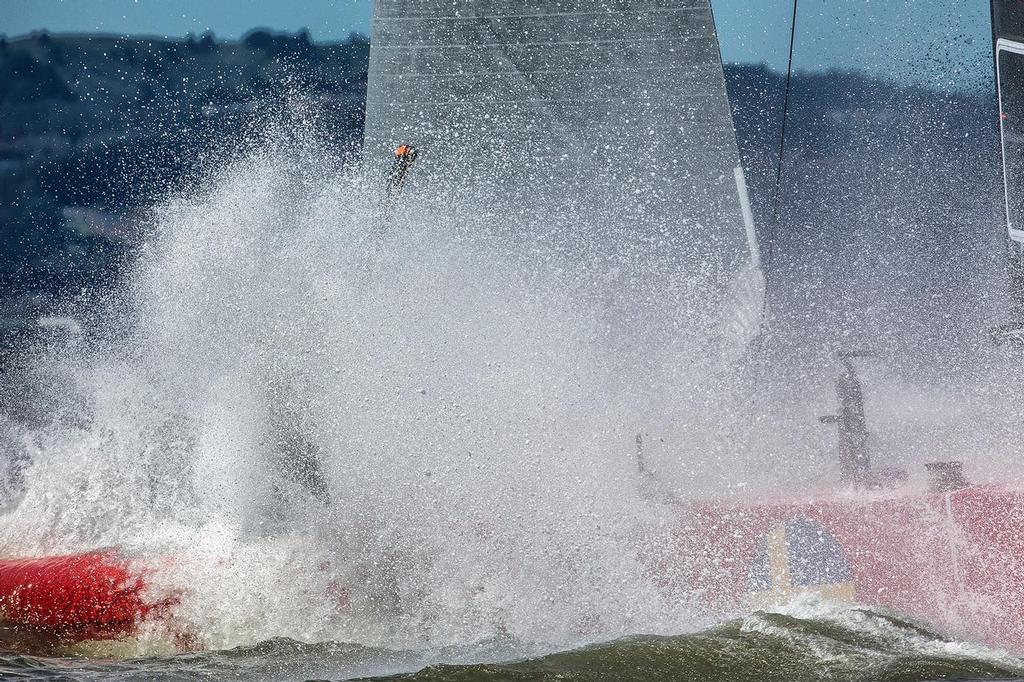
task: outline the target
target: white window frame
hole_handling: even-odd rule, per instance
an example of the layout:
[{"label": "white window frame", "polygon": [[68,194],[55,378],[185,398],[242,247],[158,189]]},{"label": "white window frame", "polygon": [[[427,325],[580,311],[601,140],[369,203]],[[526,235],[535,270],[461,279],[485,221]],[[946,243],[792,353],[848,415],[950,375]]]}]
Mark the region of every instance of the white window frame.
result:
[{"label": "white window frame", "polygon": [[1024,245],[1024,230],[1014,226],[1011,217],[1009,199],[1009,184],[1006,169],[1005,148],[1001,84],[1002,77],[1000,56],[1002,52],[1010,52],[1024,57],[1024,43],[1009,40],[1004,38],[997,39],[996,50],[997,92],[999,112],[1000,138],[1000,156],[1003,164],[1004,204],[1009,234],[1010,238]]}]

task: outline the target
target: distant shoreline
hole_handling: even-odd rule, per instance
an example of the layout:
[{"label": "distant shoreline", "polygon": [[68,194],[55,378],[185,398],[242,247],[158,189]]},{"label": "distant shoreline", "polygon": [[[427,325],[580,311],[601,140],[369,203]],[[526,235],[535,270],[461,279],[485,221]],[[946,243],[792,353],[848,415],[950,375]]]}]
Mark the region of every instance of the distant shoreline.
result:
[{"label": "distant shoreline", "polygon": [[[164,36],[143,33],[135,34],[126,34],[102,32],[51,32],[44,29],[11,36],[0,32],[0,39],[6,40],[9,45],[17,43],[36,40],[43,35],[56,40],[127,40],[145,42],[180,43],[187,44],[190,36]],[[302,32],[277,31],[263,27],[255,27],[238,38],[224,38],[211,33],[218,44],[242,44],[252,33],[265,32],[277,37],[286,37],[293,38],[299,36]],[[346,38],[323,40],[310,38],[310,42],[315,45],[325,47],[340,46],[351,40],[354,35],[369,40],[363,31],[353,30]],[[204,34],[191,36],[193,40],[200,40]]]}]

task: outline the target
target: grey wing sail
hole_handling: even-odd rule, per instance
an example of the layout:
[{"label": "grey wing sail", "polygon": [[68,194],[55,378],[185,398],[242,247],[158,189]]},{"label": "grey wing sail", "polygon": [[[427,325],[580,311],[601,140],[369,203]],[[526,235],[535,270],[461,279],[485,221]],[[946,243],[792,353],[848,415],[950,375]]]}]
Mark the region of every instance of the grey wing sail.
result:
[{"label": "grey wing sail", "polygon": [[744,203],[745,190],[712,13],[708,0],[378,0],[375,4],[363,159],[372,169],[385,167],[398,144],[430,150],[416,166],[417,205],[441,196],[445,207],[486,206],[485,211],[465,210],[465,214],[516,233],[542,222],[558,226],[568,243],[580,228],[621,244],[659,244],[644,251],[641,278],[661,276],[665,282],[680,271],[702,272],[722,284],[707,302],[718,310],[723,355],[732,360],[741,355],[760,326],[764,287],[752,218]]}]

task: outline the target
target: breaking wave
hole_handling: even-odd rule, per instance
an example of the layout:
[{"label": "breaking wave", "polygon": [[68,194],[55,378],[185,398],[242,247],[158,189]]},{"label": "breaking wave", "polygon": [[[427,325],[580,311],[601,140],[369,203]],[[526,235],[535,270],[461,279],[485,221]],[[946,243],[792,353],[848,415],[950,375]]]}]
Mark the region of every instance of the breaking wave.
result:
[{"label": "breaking wave", "polygon": [[977,646],[952,641],[891,613],[806,599],[772,612],[757,612],[694,634],[670,636],[636,636],[551,654],[510,638],[493,638],[465,646],[428,650],[393,650],[338,643],[305,644],[289,639],[274,639],[228,650],[109,663],[98,663],[0,655],[0,676],[75,674],[77,680],[106,678],[162,680],[194,679],[196,675],[221,679],[276,680],[328,679],[421,680],[456,682],[479,680],[638,680],[668,679],[734,682],[810,681],[921,682],[925,680],[1015,678],[1024,675],[1024,661]]}]

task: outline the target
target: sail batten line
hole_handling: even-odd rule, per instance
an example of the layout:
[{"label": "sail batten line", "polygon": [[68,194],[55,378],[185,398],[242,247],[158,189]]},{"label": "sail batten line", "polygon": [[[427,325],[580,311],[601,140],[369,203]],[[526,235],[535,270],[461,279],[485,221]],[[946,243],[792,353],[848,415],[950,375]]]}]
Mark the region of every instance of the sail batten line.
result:
[{"label": "sail batten line", "polygon": [[390,21],[452,20],[460,21],[464,20],[518,18],[540,18],[563,17],[627,15],[646,14],[664,14],[700,11],[700,7],[686,7],[684,8],[668,8],[631,11],[577,12],[569,12],[522,14],[504,14],[475,16],[453,15],[410,16],[378,16],[373,19],[374,23]]},{"label": "sail batten line", "polygon": [[706,39],[710,34],[691,34],[691,35],[668,38],[637,38],[576,41],[556,41],[525,43],[460,44],[438,43],[421,43],[377,45],[374,49],[379,50],[430,48],[484,48],[507,47],[544,47],[558,45],[590,45],[613,44],[625,44],[690,41],[698,39]]},{"label": "sail batten line", "polygon": [[[405,72],[396,72],[380,71],[379,76],[396,77],[401,80],[414,78],[495,76],[506,75],[511,72],[503,71],[459,72],[441,72],[426,74],[412,74]],[[545,75],[587,74],[621,73],[625,70],[621,68],[610,68],[608,69],[578,69],[556,70],[540,70],[530,71],[534,74]],[[654,66],[650,67],[632,67],[627,70],[628,73],[641,72],[682,72],[695,73],[695,69],[687,67],[671,67]]]},{"label": "sail batten line", "polygon": [[[490,99],[489,104],[543,104],[549,103],[580,104],[603,106],[610,104],[624,104],[650,101],[650,97],[638,97],[636,98],[623,98],[607,100],[553,99]],[[471,96],[465,99],[439,100],[406,100],[401,104],[418,105],[428,104],[433,105],[444,105],[473,102],[479,98]],[[673,97],[697,101],[701,99],[710,100],[716,99],[711,95],[699,94],[677,94]]]}]

